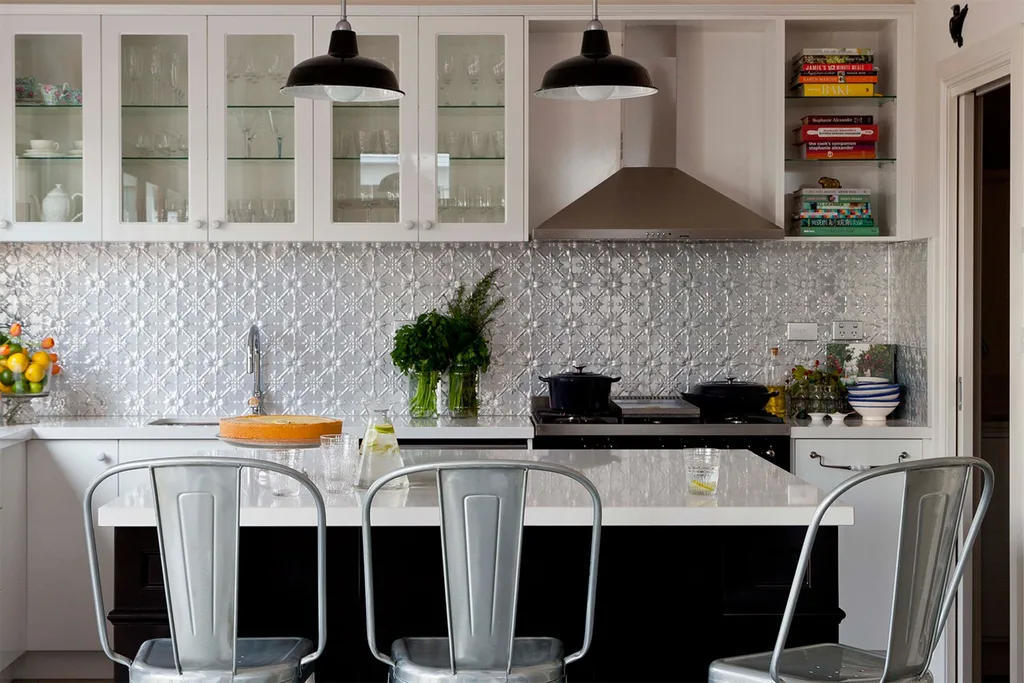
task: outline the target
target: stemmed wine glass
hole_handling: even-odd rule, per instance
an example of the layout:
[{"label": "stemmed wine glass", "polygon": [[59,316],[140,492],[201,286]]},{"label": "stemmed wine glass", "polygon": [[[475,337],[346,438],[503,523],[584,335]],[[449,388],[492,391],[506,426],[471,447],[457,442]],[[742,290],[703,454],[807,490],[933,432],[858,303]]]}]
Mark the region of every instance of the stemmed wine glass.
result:
[{"label": "stemmed wine glass", "polygon": [[439,74],[439,79],[442,85],[441,89],[444,94],[444,105],[450,105],[449,89],[453,79],[456,69],[456,62],[454,56],[448,56],[442,62]]},{"label": "stemmed wine glass", "polygon": [[172,54],[170,62],[170,83],[175,105],[181,105],[184,99],[183,84],[183,79],[184,75],[181,55],[176,52]]},{"label": "stemmed wine glass", "polygon": [[152,48],[150,58],[151,56],[149,69],[153,80],[152,88],[153,90],[152,104],[161,104],[161,83],[163,76],[163,55],[160,46],[157,45]]},{"label": "stemmed wine glass", "polygon": [[275,86],[283,86],[286,79],[286,74],[282,66],[282,57],[278,54],[273,54],[270,59],[270,63],[267,69],[267,76]]},{"label": "stemmed wine glass", "polygon": [[481,74],[481,61],[479,55],[473,54],[467,58],[466,68],[467,78],[473,90],[471,105],[477,105],[476,96],[476,92]]},{"label": "stemmed wine glass", "polygon": [[499,106],[503,106],[503,99],[505,76],[505,61],[503,56],[499,56],[494,64],[492,69],[494,80],[498,87],[498,95],[496,104]]},{"label": "stemmed wine glass", "polygon": [[282,129],[280,123],[280,116],[276,122],[273,110],[268,110],[267,114],[269,122],[270,133],[275,137],[277,146],[277,158],[281,160],[283,149],[283,140]]},{"label": "stemmed wine glass", "polygon": [[126,51],[127,55],[127,74],[129,85],[129,104],[133,105],[138,103],[138,82],[142,75],[142,69],[141,56],[139,50],[136,46],[128,46]]},{"label": "stemmed wine glass", "polygon": [[236,119],[243,135],[245,147],[245,158],[250,158],[252,151],[252,143],[254,139],[262,130],[261,111],[242,109],[237,109],[232,112]]}]

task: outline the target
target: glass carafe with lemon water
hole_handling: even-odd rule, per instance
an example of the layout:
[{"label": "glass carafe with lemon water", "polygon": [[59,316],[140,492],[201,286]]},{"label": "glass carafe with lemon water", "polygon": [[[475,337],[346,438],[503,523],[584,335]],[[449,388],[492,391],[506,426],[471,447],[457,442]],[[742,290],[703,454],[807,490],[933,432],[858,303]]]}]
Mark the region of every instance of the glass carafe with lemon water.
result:
[{"label": "glass carafe with lemon water", "polygon": [[[403,463],[394,426],[391,421],[388,408],[373,408],[360,450],[360,462],[358,488],[368,488],[380,477],[402,467]],[[384,488],[389,489],[403,489],[409,486],[408,478],[403,476],[388,483]]]}]

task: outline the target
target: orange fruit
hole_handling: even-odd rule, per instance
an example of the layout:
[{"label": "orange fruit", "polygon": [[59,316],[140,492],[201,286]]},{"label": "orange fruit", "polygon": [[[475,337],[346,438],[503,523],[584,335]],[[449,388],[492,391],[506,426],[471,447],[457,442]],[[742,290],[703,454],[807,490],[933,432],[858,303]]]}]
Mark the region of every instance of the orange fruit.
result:
[{"label": "orange fruit", "polygon": [[[42,366],[44,370],[50,367],[51,362],[50,355],[43,351],[38,351],[31,355],[31,363]],[[29,381],[35,381],[34,379]]]}]

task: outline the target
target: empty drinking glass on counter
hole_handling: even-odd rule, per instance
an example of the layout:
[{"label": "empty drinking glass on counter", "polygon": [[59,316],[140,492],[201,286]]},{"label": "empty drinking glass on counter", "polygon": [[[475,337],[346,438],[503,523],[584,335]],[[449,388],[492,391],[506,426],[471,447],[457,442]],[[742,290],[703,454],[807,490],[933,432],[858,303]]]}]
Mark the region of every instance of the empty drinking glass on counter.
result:
[{"label": "empty drinking glass on counter", "polygon": [[326,493],[340,493],[350,490],[357,482],[360,459],[358,436],[344,434],[334,434],[321,436],[320,459],[320,474],[318,483]]}]

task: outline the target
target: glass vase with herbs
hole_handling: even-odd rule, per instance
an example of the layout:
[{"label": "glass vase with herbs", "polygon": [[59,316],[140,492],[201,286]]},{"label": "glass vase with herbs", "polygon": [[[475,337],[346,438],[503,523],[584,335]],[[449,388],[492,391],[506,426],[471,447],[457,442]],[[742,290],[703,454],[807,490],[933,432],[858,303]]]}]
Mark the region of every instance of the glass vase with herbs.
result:
[{"label": "glass vase with herbs", "polygon": [[447,314],[450,321],[450,334],[449,347],[452,353],[449,375],[448,409],[451,416],[457,418],[476,418],[479,414],[479,384],[480,374],[488,369],[490,362],[490,349],[486,334],[487,328],[494,318],[494,314],[504,303],[506,299],[492,297],[498,272],[496,268],[486,274],[467,295],[466,285],[460,283],[448,305]]},{"label": "glass vase with herbs", "polygon": [[399,328],[396,333],[391,358],[396,367],[409,378],[409,414],[415,418],[431,418],[437,416],[437,389],[441,374],[449,368],[451,355],[449,344],[451,325],[448,317],[434,310],[418,316],[415,322]]},{"label": "glass vase with herbs", "polygon": [[805,417],[812,413],[820,413],[829,414],[842,412],[845,402],[846,390],[842,380],[840,371],[834,368],[822,367],[820,361],[816,360],[811,369],[799,364],[792,369],[792,376],[788,388],[788,406],[790,418]]}]

